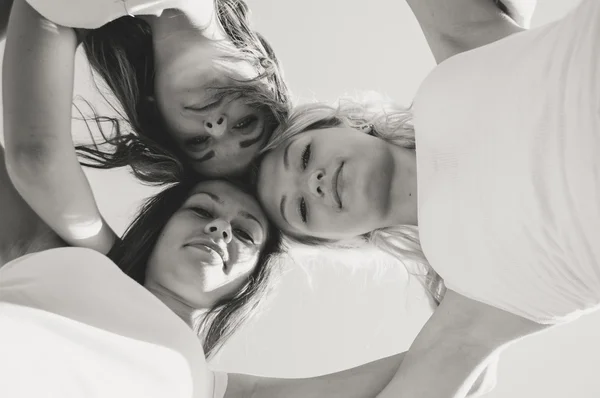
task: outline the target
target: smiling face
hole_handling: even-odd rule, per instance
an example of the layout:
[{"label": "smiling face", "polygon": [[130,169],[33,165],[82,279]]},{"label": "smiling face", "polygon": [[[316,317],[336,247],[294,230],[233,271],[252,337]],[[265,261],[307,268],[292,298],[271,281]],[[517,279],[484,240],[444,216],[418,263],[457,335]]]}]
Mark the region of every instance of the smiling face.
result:
[{"label": "smiling face", "polygon": [[198,184],[183,205],[170,219],[162,231],[149,259],[146,275],[146,286],[169,291],[181,301],[194,308],[210,308],[221,299],[232,296],[244,284],[257,265],[258,258],[267,241],[268,227],[267,220],[256,200],[228,183],[220,181],[211,181]]},{"label": "smiling face", "polygon": [[401,218],[410,216],[404,213],[403,197],[413,197],[406,194],[416,183],[413,151],[391,145],[385,141],[348,127],[338,127],[307,131],[289,139],[264,157],[259,174],[259,197],[266,211],[277,226],[287,233],[297,237],[307,236],[335,240],[352,238],[386,226],[401,222]]}]

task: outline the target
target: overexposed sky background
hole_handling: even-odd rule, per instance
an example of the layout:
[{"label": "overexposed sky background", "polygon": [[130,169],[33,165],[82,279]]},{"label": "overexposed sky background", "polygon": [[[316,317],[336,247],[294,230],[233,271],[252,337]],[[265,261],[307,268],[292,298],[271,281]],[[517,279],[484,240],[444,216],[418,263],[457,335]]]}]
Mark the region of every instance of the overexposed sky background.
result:
[{"label": "overexposed sky background", "polygon": [[[405,272],[395,260],[372,251],[345,253],[324,251],[293,254],[295,261],[289,260],[284,264],[286,272],[274,297],[261,315],[237,334],[213,362],[215,367],[223,370],[284,377],[304,377],[336,371],[406,350],[430,314],[419,285],[415,282],[408,284]],[[416,21],[404,0],[249,0],[255,27],[270,40],[284,66],[288,82],[299,101],[314,100],[334,101],[339,95],[366,90],[379,91],[402,103],[410,102],[420,83],[434,66],[434,62]],[[498,387],[489,397],[529,398],[533,397],[560,398],[571,395],[586,398],[600,397],[600,380],[597,376],[600,365],[600,312],[519,343],[508,349],[501,358]],[[116,230],[121,233],[134,213],[141,199],[151,194],[153,189],[140,186],[123,170],[88,173],[102,211]],[[539,0],[534,27],[563,16],[578,0]],[[89,69],[83,56],[79,53],[76,87],[76,93],[93,102],[100,112],[105,109],[90,80]],[[85,132],[81,123],[74,123],[77,137],[83,137]]]}]

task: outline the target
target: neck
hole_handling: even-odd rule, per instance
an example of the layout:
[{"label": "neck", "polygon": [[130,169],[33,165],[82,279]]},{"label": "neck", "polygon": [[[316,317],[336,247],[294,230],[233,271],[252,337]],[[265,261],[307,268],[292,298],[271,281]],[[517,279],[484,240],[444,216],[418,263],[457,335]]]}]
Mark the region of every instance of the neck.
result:
[{"label": "neck", "polygon": [[389,215],[388,213],[389,226],[404,225],[418,225],[418,207],[416,150],[404,148],[396,145],[390,144],[391,149],[394,159],[394,172],[391,185]]},{"label": "neck", "polygon": [[215,7],[215,2],[211,1],[201,1],[197,0],[191,1],[172,0],[163,2],[160,7],[154,6],[142,6],[132,10],[133,14],[145,19],[148,23],[161,25],[166,24],[170,24],[180,28],[190,29],[202,32],[206,37],[214,39],[222,38],[222,29],[220,25]]},{"label": "neck", "polygon": [[146,16],[142,19],[148,22],[152,31],[152,36],[156,71],[161,71],[166,73],[170,70],[178,71],[189,70],[189,65],[196,65],[200,62],[206,62],[216,57],[215,52],[217,47],[211,43],[218,41],[224,45],[228,43],[225,39],[225,34],[216,18],[202,22],[204,28],[198,28],[198,22],[194,22],[181,10],[166,10],[159,16]]},{"label": "neck", "polygon": [[149,283],[145,287],[193,329],[195,326],[195,321],[203,311],[195,308],[186,303],[179,297],[175,295],[160,285]]}]

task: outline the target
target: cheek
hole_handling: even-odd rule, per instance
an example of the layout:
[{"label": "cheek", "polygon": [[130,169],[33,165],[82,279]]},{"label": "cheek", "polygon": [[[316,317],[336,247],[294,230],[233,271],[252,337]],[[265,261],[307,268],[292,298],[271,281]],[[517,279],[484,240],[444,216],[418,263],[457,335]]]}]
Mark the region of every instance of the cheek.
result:
[{"label": "cheek", "polygon": [[148,271],[155,272],[159,270],[161,264],[165,263],[165,259],[171,256],[171,252],[170,248],[173,246],[172,237],[167,226],[161,231],[157,240],[152,250],[149,258],[148,267]]},{"label": "cheek", "polygon": [[260,251],[258,247],[254,246],[249,247],[242,244],[237,244],[235,250],[231,259],[232,266],[232,270],[229,276],[231,279],[235,279],[237,277],[251,273],[254,269],[257,264],[258,259]]}]

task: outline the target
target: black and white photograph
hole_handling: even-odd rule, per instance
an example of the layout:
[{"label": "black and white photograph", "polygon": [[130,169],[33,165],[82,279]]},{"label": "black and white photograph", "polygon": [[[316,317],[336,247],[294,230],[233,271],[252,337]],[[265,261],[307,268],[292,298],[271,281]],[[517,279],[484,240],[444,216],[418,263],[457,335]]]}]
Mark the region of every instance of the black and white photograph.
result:
[{"label": "black and white photograph", "polygon": [[1,101],[0,166],[0,398],[339,398],[596,398],[600,396],[600,35],[600,0],[0,0]]}]

